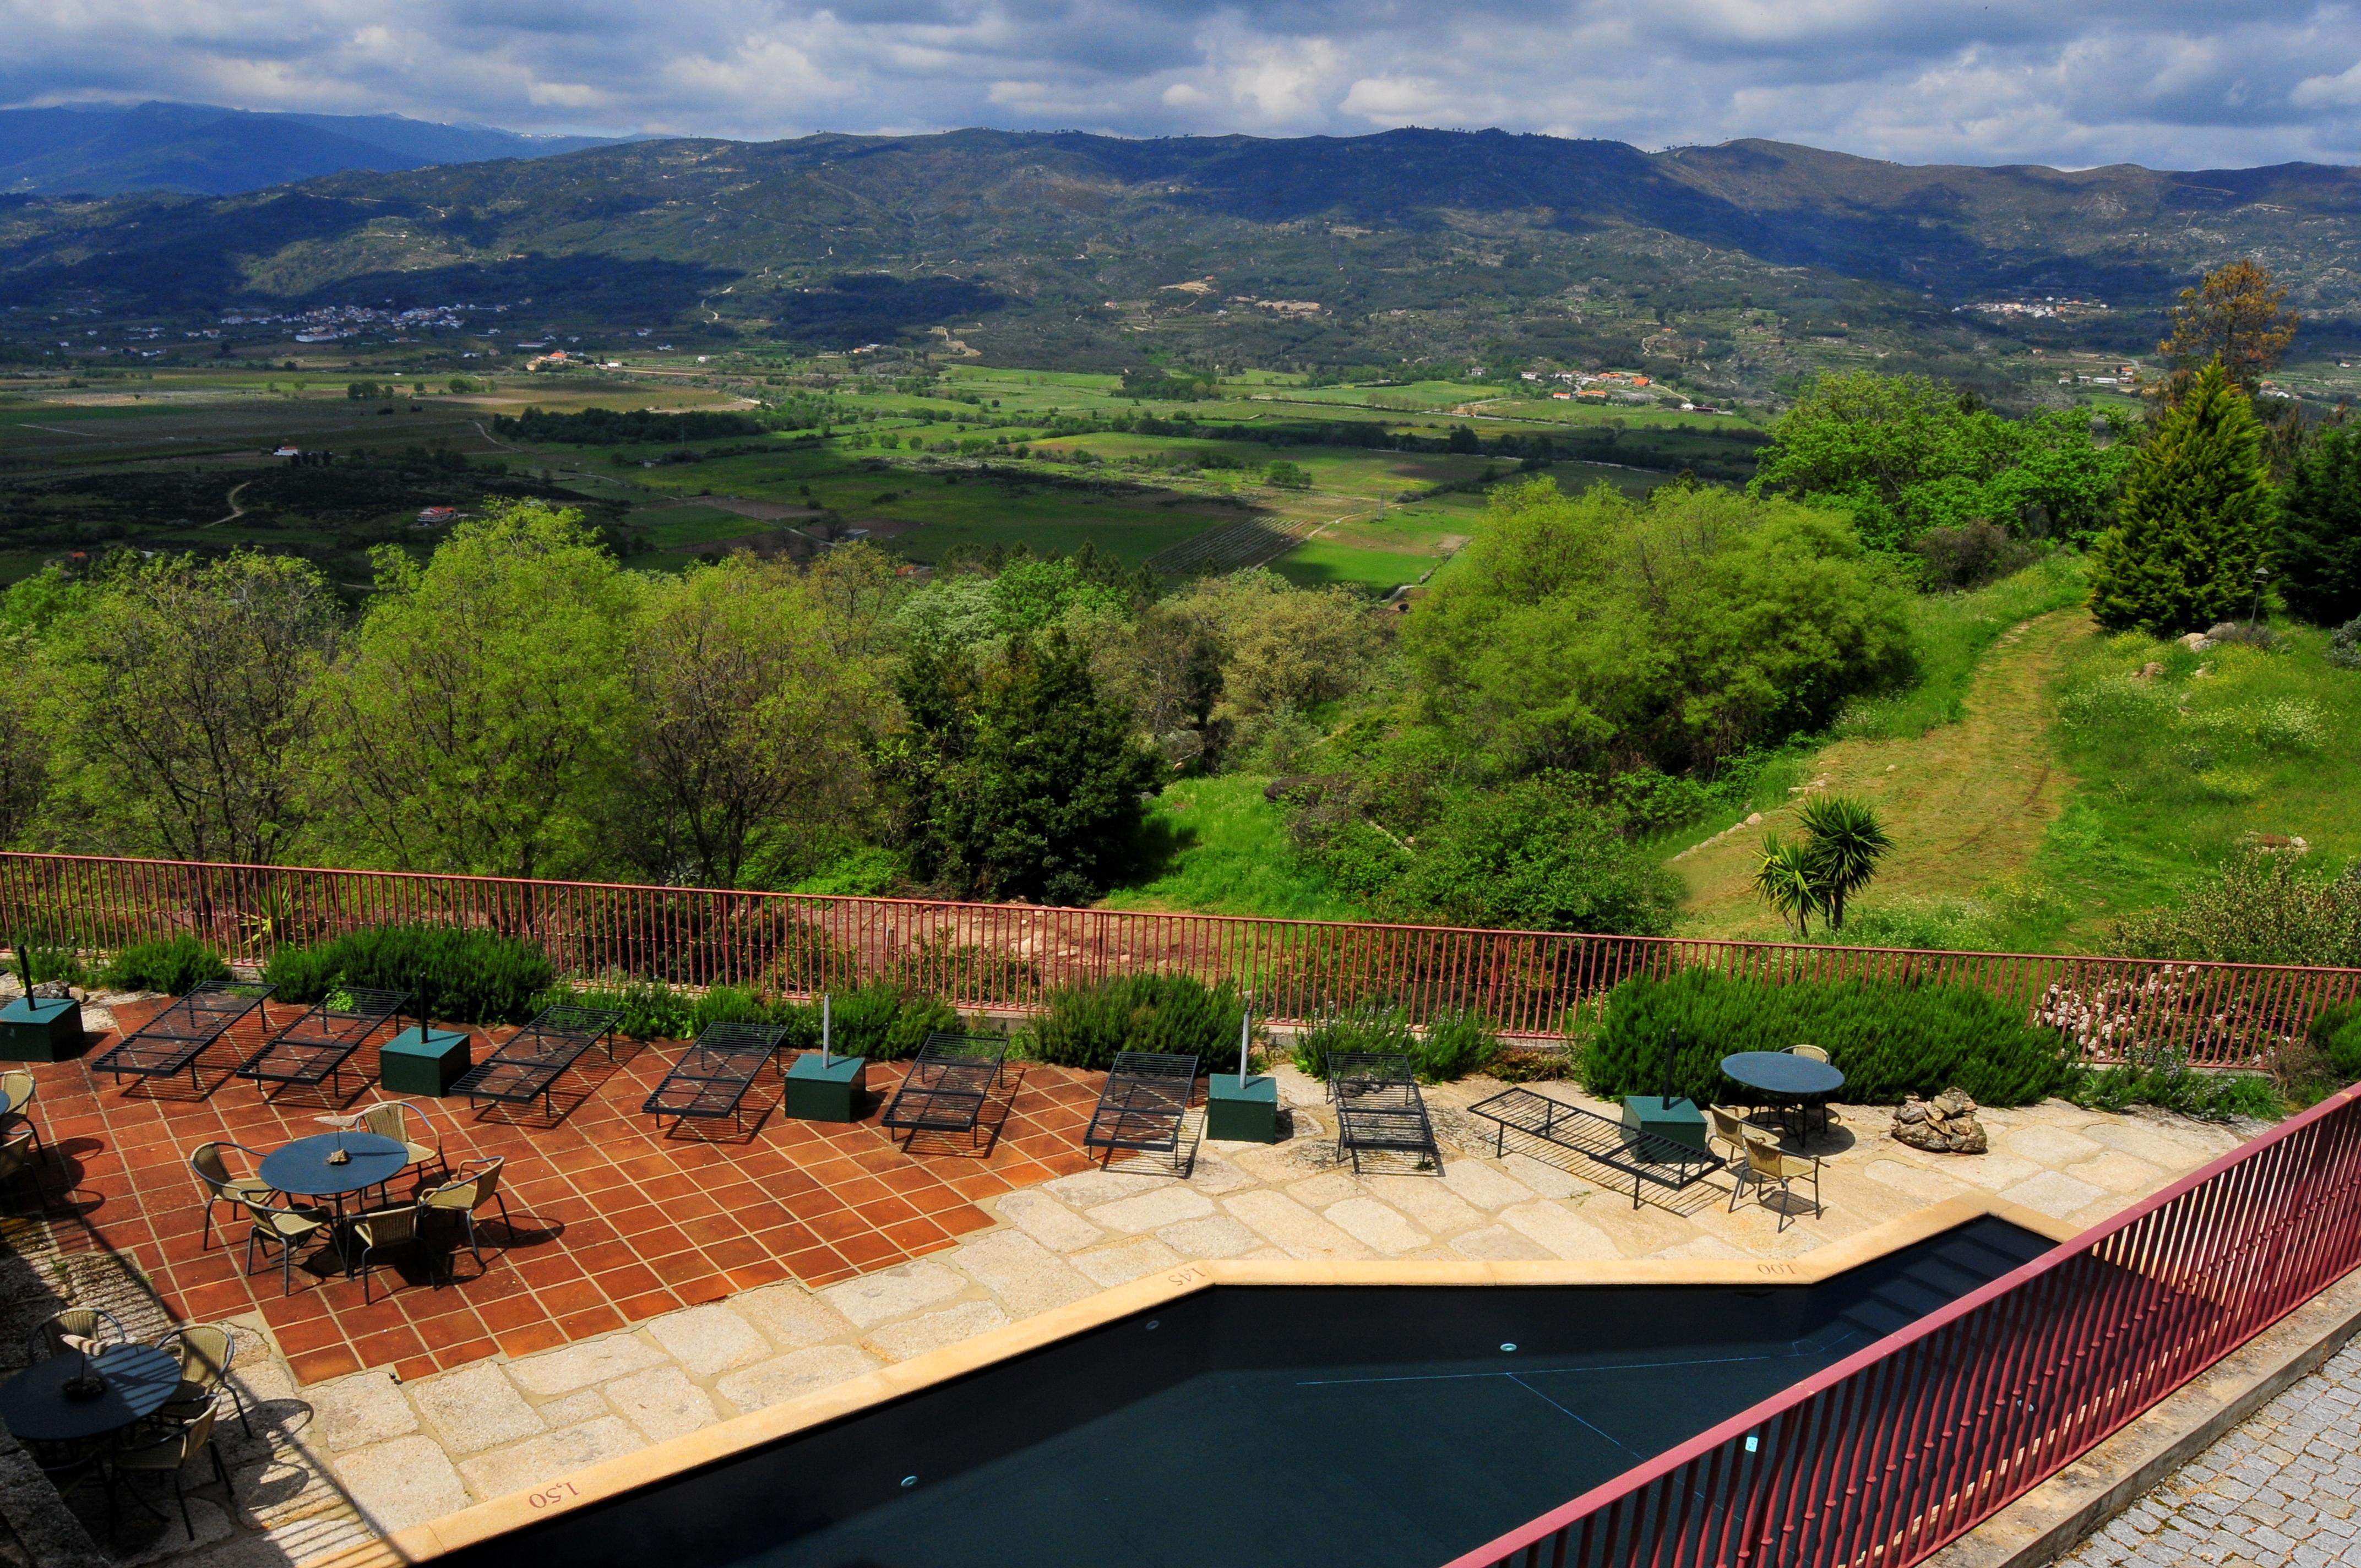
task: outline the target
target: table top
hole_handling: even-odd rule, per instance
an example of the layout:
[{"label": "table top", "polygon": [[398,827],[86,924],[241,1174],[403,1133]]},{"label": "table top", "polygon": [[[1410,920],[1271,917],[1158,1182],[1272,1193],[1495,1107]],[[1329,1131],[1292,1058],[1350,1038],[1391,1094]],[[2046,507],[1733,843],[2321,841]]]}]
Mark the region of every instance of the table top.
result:
[{"label": "table top", "polygon": [[89,1399],[68,1399],[61,1385],[81,1372],[84,1358],[71,1352],[49,1356],[0,1386],[0,1420],[19,1441],[64,1442],[94,1437],[120,1430],[159,1409],[171,1398],[181,1383],[180,1363],[167,1352],[149,1346],[115,1345],[87,1362],[107,1385],[105,1393]]},{"label": "table top", "polygon": [[[406,1145],[399,1141],[364,1132],[326,1133],[295,1140],[264,1158],[258,1174],[261,1180],[280,1191],[312,1197],[335,1196],[376,1186],[398,1174],[411,1163]],[[343,1165],[328,1164],[327,1156],[340,1145],[352,1157]]]},{"label": "table top", "polygon": [[1828,1093],[1843,1086],[1846,1078],[1834,1065],[1785,1052],[1745,1052],[1723,1058],[1720,1069],[1731,1079],[1746,1086],[1782,1095],[1817,1095]]}]

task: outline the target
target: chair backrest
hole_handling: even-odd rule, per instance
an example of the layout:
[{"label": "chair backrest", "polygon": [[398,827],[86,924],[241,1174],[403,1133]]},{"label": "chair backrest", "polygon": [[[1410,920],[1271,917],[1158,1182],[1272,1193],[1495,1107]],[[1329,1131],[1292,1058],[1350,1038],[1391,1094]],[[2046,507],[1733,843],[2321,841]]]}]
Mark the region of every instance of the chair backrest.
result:
[{"label": "chair backrest", "polygon": [[215,1409],[210,1407],[185,1425],[181,1433],[181,1452],[184,1462],[201,1453],[210,1439],[216,1414]]},{"label": "chair backrest", "polygon": [[462,1173],[424,1194],[421,1201],[423,1206],[440,1211],[471,1211],[490,1201],[496,1190],[504,1158],[495,1157],[480,1162],[462,1163]]},{"label": "chair backrest", "polygon": [[191,1161],[192,1168],[202,1180],[219,1196],[228,1196],[226,1190],[232,1179],[221,1152],[225,1146],[218,1142],[207,1142],[198,1146],[192,1151]]},{"label": "chair backrest", "polygon": [[1812,1044],[1797,1044],[1787,1047],[1787,1054],[1793,1054],[1804,1058],[1825,1063],[1830,1061],[1829,1054],[1823,1048]]},{"label": "chair backrest", "polygon": [[183,1381],[207,1388],[217,1386],[228,1370],[235,1354],[235,1341],[228,1331],[214,1324],[186,1325],[174,1330],[159,1344],[180,1363]]},{"label": "chair backrest", "polygon": [[1775,1178],[1790,1178],[1810,1174],[1813,1162],[1785,1154],[1776,1145],[1748,1138],[1744,1145],[1749,1167],[1755,1174]]},{"label": "chair backrest", "polygon": [[34,1359],[59,1354],[73,1347],[67,1343],[69,1336],[102,1347],[107,1344],[129,1343],[129,1336],[118,1320],[102,1309],[69,1306],[34,1328],[28,1347]]},{"label": "chair backrest", "polygon": [[423,1205],[419,1202],[368,1212],[356,1217],[352,1223],[353,1229],[362,1236],[365,1245],[373,1248],[397,1245],[415,1238]]},{"label": "chair backrest", "polygon": [[30,1164],[35,1137],[29,1127],[0,1141],[0,1178],[13,1177]]},{"label": "chair backrest", "polygon": [[33,1099],[38,1088],[37,1081],[29,1071],[21,1069],[0,1071],[0,1112],[15,1114],[22,1114]]},{"label": "chair backrest", "polygon": [[400,1102],[378,1102],[365,1108],[358,1115],[358,1130],[401,1142],[407,1142],[407,1104]]},{"label": "chair backrest", "polygon": [[1736,1113],[1718,1106],[1706,1109],[1713,1135],[1717,1139],[1736,1146],[1741,1146],[1745,1139],[1745,1126],[1743,1121]]},{"label": "chair backrest", "polygon": [[263,1199],[248,1192],[233,1191],[224,1194],[226,1199],[241,1203],[252,1221],[270,1235],[285,1234],[280,1228],[279,1222],[282,1220],[293,1221],[306,1217],[303,1212],[274,1207]]}]

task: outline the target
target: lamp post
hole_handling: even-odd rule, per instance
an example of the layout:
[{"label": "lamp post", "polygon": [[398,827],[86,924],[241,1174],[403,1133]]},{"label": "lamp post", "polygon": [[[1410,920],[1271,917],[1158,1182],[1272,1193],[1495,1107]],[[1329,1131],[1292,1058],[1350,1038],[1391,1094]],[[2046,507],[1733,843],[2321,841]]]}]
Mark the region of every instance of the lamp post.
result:
[{"label": "lamp post", "polygon": [[2250,612],[2250,629],[2258,625],[2260,602],[2270,574],[2268,567],[2259,565],[2254,570],[2255,588],[2253,607]]}]

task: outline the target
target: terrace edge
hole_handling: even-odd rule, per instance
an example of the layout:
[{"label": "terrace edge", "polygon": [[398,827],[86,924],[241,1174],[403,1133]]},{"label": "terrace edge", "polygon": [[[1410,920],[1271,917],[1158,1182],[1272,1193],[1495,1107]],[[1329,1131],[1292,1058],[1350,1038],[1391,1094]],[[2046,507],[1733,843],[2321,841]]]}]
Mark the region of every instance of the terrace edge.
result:
[{"label": "terrace edge", "polygon": [[428,1562],[566,1512],[605,1502],[933,1387],[1177,1299],[1220,1286],[1479,1287],[1814,1285],[1979,1218],[1995,1217],[2065,1245],[2081,1229],[1985,1192],[1952,1198],[1784,1260],[1664,1259],[1552,1261],[1203,1260],[1159,1272],[798,1398],[754,1410],[397,1532],[391,1536],[307,1559],[299,1568],[386,1568]]}]

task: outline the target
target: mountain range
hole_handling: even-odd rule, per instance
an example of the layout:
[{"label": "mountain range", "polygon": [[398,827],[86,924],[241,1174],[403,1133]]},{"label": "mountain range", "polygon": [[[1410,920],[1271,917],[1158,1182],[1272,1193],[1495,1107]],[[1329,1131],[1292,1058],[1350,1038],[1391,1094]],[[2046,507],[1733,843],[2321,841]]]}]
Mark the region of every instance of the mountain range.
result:
[{"label": "mountain range", "polygon": [[[1762,140],[1649,153],[1618,142],[1407,129],[1358,137],[1127,139],[1081,134],[965,131],[911,137],[815,136],[783,142],[642,140],[553,156],[332,175],[239,195],[25,199],[0,210],[0,297],[27,304],[66,298],[154,313],[211,311],[246,303],[533,302],[536,318],[833,347],[930,331],[1030,363],[1110,367],[1165,356],[1198,362],[1368,365],[1526,354],[1685,365],[1700,384],[1741,386],[1779,375],[1796,344],[1854,345],[1893,367],[1966,365],[2049,333],[2130,353],[2154,344],[2158,311],[2208,266],[2260,254],[2291,287],[2312,344],[2349,341],[2361,304],[2361,170],[2308,164],[2209,171],[1904,165]],[[2000,342],[1990,319],[1957,306],[2057,295],[2089,302]]]},{"label": "mountain range", "polygon": [[435,124],[390,115],[367,116],[251,112],[207,105],[151,102],[132,105],[97,104],[0,110],[0,192],[104,195],[148,190],[224,196],[348,170],[392,171],[508,158],[535,158],[611,144],[618,138],[532,136],[483,126]]}]

